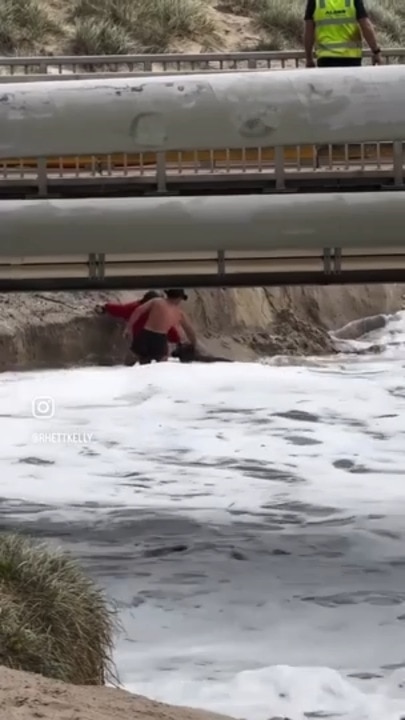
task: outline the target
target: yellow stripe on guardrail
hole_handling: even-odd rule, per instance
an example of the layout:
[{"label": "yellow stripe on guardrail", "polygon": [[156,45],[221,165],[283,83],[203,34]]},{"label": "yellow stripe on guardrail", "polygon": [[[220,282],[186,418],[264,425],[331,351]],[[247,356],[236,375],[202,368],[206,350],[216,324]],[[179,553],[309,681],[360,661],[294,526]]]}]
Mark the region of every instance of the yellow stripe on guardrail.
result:
[{"label": "yellow stripe on guardrail", "polygon": [[[338,162],[352,161],[365,159],[369,162],[393,161],[393,147],[391,143],[385,143],[379,145],[373,144],[341,146],[320,146],[317,151],[313,146],[307,146],[283,148],[284,161],[298,164],[306,161],[312,162],[315,156],[328,158],[332,157],[333,161]],[[222,163],[242,165],[246,164],[271,163],[275,161],[275,153],[274,148],[265,148],[260,151],[255,149],[239,150],[227,150],[184,152],[165,152],[165,159],[167,164],[195,165],[197,163],[209,164]],[[115,169],[123,169],[127,167],[136,167],[155,166],[157,161],[157,153],[147,152],[140,154],[122,154],[68,157],[52,157],[46,159],[47,169],[79,169],[88,170],[95,163],[102,167],[109,166]],[[35,168],[38,160],[31,158],[24,158],[18,159],[12,158],[1,163],[3,168]]]}]

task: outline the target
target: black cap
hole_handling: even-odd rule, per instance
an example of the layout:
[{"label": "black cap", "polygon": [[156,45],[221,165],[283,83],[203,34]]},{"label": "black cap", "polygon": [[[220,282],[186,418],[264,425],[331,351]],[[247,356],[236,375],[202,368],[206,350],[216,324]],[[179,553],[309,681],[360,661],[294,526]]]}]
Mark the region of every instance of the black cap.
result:
[{"label": "black cap", "polygon": [[187,300],[188,298],[187,294],[185,293],[184,289],[176,288],[171,289],[165,290],[165,293],[168,299],[178,299]]},{"label": "black cap", "polygon": [[160,294],[157,292],[152,290],[145,293],[141,300],[141,303],[145,303],[153,299],[160,297]]}]

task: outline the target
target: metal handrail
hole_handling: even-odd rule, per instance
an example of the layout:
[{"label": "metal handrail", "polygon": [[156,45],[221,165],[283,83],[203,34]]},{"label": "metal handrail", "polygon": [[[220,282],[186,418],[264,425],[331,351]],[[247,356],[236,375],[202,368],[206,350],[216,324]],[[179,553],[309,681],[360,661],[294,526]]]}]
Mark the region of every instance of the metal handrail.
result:
[{"label": "metal handrail", "polygon": [[0,197],[23,197],[34,192],[44,198],[55,192],[62,196],[80,188],[86,192],[106,195],[119,189],[134,192],[166,192],[172,189],[199,192],[201,187],[206,185],[215,190],[235,191],[256,188],[279,191],[309,187],[316,188],[343,186],[392,186],[404,189],[405,169],[404,143],[397,142],[323,147],[316,148],[311,146],[276,149],[271,148],[236,150],[128,154],[29,159],[17,158],[0,162]]},{"label": "metal handrail", "polygon": [[[306,54],[301,50],[287,50],[283,51],[238,52],[218,53],[196,53],[188,54],[176,53],[109,55],[94,55],[32,56],[0,56],[0,64],[14,65],[43,64],[95,64],[161,62],[194,62],[231,61],[279,59],[304,58]],[[387,51],[392,55],[395,51]],[[405,56],[405,47],[402,52]]]},{"label": "metal handrail", "polygon": [[[0,64],[16,65],[27,64],[39,64],[43,63],[52,64],[64,63],[68,64],[117,63],[170,62],[209,62],[222,60],[231,61],[240,61],[252,59],[256,60],[305,58],[305,51],[297,49],[298,50],[268,51],[255,51],[219,53],[194,53],[190,54],[176,53],[112,55],[93,55],[33,56],[0,56]],[[405,48],[384,48],[381,53],[386,56],[396,57],[405,56]],[[364,56],[371,56],[370,50],[364,50]]]},{"label": "metal handrail", "polygon": [[[21,158],[0,163],[0,191],[12,186],[24,188],[27,182],[33,190],[37,189],[42,196],[46,195],[48,187],[56,182],[68,186],[82,182],[103,185],[129,182],[149,185],[154,176],[159,191],[163,191],[175,180],[197,188],[202,178],[225,185],[243,178],[249,183],[274,178],[277,189],[283,189],[288,178],[299,184],[310,176],[317,182],[328,181],[337,177],[355,182],[375,178],[377,182],[393,182],[396,187],[403,187],[405,171],[404,149],[401,141],[393,145],[389,143],[372,143],[373,147],[361,145],[353,158],[353,146],[342,146],[337,157],[335,147],[283,149],[274,157],[266,150],[254,152],[242,150],[237,153],[231,150],[185,153],[176,153],[176,159],[166,156],[150,158],[145,153],[133,158],[123,153],[120,159],[109,155],[88,157],[41,159],[37,161]],[[82,75],[81,67],[115,66],[115,73],[103,73],[104,76],[123,75],[121,68],[126,65],[133,74],[174,72],[170,65],[176,64],[176,69],[189,63],[192,71],[214,70],[206,66],[216,62],[223,71],[225,63],[247,63],[247,69],[262,68],[263,64],[296,62],[297,66],[306,58],[303,50],[287,50],[285,51],[139,55],[0,57],[0,72],[6,68],[12,74],[3,74],[3,80],[9,83],[16,69],[23,67],[27,78],[38,78],[48,73],[49,79],[58,79],[64,67],[69,66],[70,73]],[[394,59],[405,62],[405,48],[387,48],[382,51],[387,62]],[[52,68],[58,68],[59,72],[48,72]],[[365,50],[365,56],[369,58],[371,53]],[[90,77],[97,77],[97,72],[92,72]],[[18,80],[25,78],[19,74]]]},{"label": "metal handrail", "polygon": [[[63,67],[70,67],[73,73],[79,68],[85,66],[97,67],[114,66],[141,66],[147,71],[153,70],[153,66],[159,65],[165,68],[171,65],[183,66],[188,65],[195,66],[197,70],[213,63],[219,64],[220,68],[229,63],[239,64],[246,63],[250,69],[263,66],[284,66],[293,62],[298,67],[301,61],[305,59],[305,54],[303,50],[286,50],[280,51],[209,53],[179,54],[175,53],[161,54],[111,55],[89,56],[81,55],[73,56],[69,55],[57,56],[6,56],[0,57],[0,71],[8,70],[9,74],[13,74],[16,67],[23,67],[28,74],[32,74],[27,70],[36,68],[42,73],[50,68],[59,68],[60,74]],[[393,60],[404,62],[405,58],[405,48],[386,48],[381,51],[386,62]],[[364,50],[365,58],[370,58],[371,54],[369,50]]]}]

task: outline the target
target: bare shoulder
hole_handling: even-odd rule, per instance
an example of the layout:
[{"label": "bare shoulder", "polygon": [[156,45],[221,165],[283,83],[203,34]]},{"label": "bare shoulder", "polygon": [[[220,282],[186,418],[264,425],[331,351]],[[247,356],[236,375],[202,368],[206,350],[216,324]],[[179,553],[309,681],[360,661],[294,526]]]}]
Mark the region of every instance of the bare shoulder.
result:
[{"label": "bare shoulder", "polygon": [[162,298],[153,298],[155,299],[151,299],[148,304],[150,308],[151,307],[161,307],[165,305],[165,300]]}]

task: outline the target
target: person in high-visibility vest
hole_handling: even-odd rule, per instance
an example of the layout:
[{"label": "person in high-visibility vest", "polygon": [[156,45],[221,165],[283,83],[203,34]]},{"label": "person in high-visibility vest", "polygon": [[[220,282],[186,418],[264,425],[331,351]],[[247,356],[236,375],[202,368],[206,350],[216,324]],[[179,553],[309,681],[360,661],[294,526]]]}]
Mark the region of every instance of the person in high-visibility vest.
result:
[{"label": "person in high-visibility vest", "polygon": [[[372,60],[374,65],[381,64],[381,51],[378,44],[374,27],[368,16],[363,0],[307,0],[304,28],[304,44],[307,67],[337,67],[360,66],[362,62],[362,37],[366,41],[372,53]],[[316,64],[314,57],[315,50]]]}]

